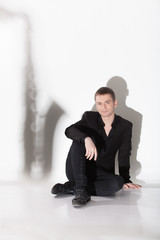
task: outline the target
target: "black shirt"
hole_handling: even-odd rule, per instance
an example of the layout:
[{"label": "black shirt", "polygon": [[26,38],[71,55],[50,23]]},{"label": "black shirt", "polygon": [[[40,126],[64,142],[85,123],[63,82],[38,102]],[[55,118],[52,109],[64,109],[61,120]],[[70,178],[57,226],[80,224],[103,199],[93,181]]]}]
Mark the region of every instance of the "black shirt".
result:
[{"label": "black shirt", "polygon": [[130,165],[131,143],[132,131],[132,123],[125,119],[115,114],[114,120],[112,124],[112,128],[107,137],[104,128],[104,123],[99,113],[90,111],[84,113],[81,120],[70,126],[64,131],[67,137],[75,141],[83,143],[86,137],[91,137],[97,149],[98,153],[98,157],[96,161],[97,166],[105,171],[113,173],[115,172],[115,158],[117,151],[118,153],[119,174],[123,177],[125,183],[130,182],[130,177],[129,173]]}]

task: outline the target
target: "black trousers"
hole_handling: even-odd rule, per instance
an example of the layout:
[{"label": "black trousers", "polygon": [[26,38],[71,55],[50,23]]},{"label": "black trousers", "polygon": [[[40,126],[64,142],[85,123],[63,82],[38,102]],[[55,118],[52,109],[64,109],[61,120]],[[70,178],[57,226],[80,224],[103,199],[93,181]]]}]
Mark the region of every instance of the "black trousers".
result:
[{"label": "black trousers", "polygon": [[81,188],[87,188],[91,194],[92,195],[99,196],[103,196],[112,195],[123,187],[124,182],[121,176],[103,171],[97,166],[96,161],[86,159],[85,154],[85,148],[84,144],[73,142],[70,148],[66,162],[66,175],[69,181],[75,182],[75,185],[76,189]]}]

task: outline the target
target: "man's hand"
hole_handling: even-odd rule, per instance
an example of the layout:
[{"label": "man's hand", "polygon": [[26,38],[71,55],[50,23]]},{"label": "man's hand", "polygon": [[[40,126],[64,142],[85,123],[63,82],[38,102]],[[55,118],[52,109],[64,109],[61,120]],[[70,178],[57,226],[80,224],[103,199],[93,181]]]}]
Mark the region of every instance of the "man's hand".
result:
[{"label": "man's hand", "polygon": [[137,184],[131,183],[125,183],[123,186],[124,189],[130,189],[128,188],[134,189],[138,189],[142,187],[142,186]]},{"label": "man's hand", "polygon": [[97,150],[95,146],[95,145],[90,137],[86,137],[88,138],[85,138],[84,142],[85,141],[86,154],[85,155],[88,160],[90,160],[94,157],[95,162],[97,158]]}]

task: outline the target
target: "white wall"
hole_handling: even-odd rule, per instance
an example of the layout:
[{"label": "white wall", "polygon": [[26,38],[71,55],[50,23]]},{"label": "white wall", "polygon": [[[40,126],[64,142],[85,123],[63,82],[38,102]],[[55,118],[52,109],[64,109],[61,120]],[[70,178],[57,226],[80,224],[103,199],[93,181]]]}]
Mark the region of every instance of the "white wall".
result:
[{"label": "white wall", "polygon": [[[51,179],[58,181],[65,179],[65,160],[71,141],[64,136],[64,131],[67,126],[79,119],[84,111],[92,109],[94,102],[93,97],[94,93],[99,87],[108,85],[114,87],[119,101],[119,108],[116,112],[134,122],[134,131],[133,142],[136,146],[133,150],[133,154],[131,160],[133,179],[143,183],[160,183],[159,164],[159,125],[160,117],[158,105],[160,101],[159,90],[160,67],[159,69],[160,53],[159,43],[160,39],[160,1],[156,0],[83,0],[79,1],[73,0],[62,0],[58,1],[48,0],[43,1],[15,0],[0,0],[0,85],[1,89],[0,100],[1,107],[0,138],[1,149],[0,154],[0,180],[12,180],[19,179],[25,172],[30,176],[40,179],[44,173],[51,173]],[[126,89],[128,89],[128,95],[125,103]],[[140,138],[139,149],[136,150]]]}]

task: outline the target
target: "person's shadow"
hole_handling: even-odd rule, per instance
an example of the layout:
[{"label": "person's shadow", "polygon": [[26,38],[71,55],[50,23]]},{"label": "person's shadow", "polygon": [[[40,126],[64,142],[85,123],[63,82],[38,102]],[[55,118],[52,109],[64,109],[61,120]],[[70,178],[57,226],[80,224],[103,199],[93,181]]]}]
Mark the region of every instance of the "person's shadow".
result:
[{"label": "person's shadow", "polygon": [[44,161],[43,170],[46,177],[51,171],[53,166],[53,164],[54,160],[52,160],[53,156],[53,143],[55,140],[55,133],[56,127],[58,122],[61,117],[65,112],[61,107],[59,104],[54,101],[49,108],[47,113],[45,117],[44,136],[43,135],[44,140],[43,151]]},{"label": "person's shadow", "polygon": [[[137,154],[139,146],[141,133],[142,121],[142,114],[127,106],[126,103],[126,99],[128,95],[129,97],[129,90],[128,90],[126,81],[122,78],[118,76],[114,76],[116,77],[113,77],[108,81],[106,86],[110,88],[115,92],[116,98],[118,100],[118,104],[116,110],[115,108],[115,113],[128,120],[132,122],[133,123],[132,136],[132,148],[130,160],[130,164],[131,166],[130,170],[131,180],[136,183],[142,184],[144,182],[136,178],[138,177],[136,176],[140,173],[141,169],[141,165],[140,163],[137,159]],[[94,111],[96,110],[95,105],[92,110]],[[117,168],[117,162],[116,164],[116,170]]]}]

